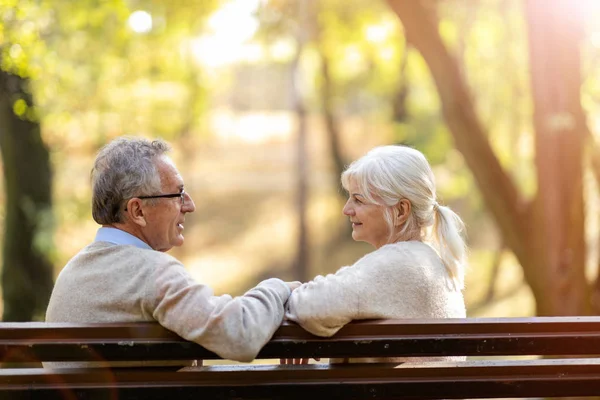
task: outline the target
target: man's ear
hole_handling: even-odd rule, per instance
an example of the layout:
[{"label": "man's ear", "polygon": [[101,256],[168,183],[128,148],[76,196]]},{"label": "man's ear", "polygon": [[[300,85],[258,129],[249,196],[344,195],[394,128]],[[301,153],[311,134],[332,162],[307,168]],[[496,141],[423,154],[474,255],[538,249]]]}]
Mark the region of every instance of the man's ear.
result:
[{"label": "man's ear", "polygon": [[393,208],[394,216],[394,225],[399,226],[403,225],[407,220],[410,214],[411,210],[411,204],[409,200],[405,199],[401,199]]},{"label": "man's ear", "polygon": [[145,227],[147,223],[145,217],[142,205],[142,200],[137,198],[131,198],[127,203],[126,209],[125,213],[126,213],[129,220],[138,225],[142,227]]}]

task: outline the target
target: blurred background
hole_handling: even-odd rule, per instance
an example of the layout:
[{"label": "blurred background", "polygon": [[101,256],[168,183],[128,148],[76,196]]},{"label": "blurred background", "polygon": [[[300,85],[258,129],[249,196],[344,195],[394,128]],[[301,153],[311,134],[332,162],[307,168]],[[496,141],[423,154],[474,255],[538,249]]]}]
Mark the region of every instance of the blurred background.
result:
[{"label": "blurred background", "polygon": [[600,307],[598,271],[600,151],[595,139],[600,133],[600,24],[600,0],[0,0],[0,114],[2,262],[2,320],[9,321],[42,320],[52,283],[68,259],[93,240],[97,226],[91,218],[89,173],[98,148],[121,134],[167,139],[174,147],[172,155],[198,208],[186,218],[185,245],[172,251],[198,280],[213,287],[216,293],[240,294],[266,277],[306,280],[352,263],[372,249],[351,239],[351,227],[341,211],[346,195],[338,182],[343,167],[376,145],[400,143],[415,147],[427,156],[434,169],[441,203],[451,206],[465,220],[470,251],[465,293],[469,316],[595,315]]}]

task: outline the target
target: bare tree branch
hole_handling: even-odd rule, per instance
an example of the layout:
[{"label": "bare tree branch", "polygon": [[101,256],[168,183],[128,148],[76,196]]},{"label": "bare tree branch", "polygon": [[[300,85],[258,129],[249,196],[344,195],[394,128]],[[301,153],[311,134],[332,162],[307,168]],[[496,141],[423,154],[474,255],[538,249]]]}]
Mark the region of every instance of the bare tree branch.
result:
[{"label": "bare tree branch", "polygon": [[441,100],[443,114],[455,141],[457,149],[461,152],[474,176],[479,188],[507,243],[521,261],[526,259],[526,232],[524,228],[527,206],[510,177],[503,169],[490,146],[486,133],[475,112],[475,108],[466,83],[460,72],[458,64],[445,46],[438,32],[437,22],[429,1],[417,0],[388,0],[389,5],[402,21],[408,41],[420,52],[430,69]]}]

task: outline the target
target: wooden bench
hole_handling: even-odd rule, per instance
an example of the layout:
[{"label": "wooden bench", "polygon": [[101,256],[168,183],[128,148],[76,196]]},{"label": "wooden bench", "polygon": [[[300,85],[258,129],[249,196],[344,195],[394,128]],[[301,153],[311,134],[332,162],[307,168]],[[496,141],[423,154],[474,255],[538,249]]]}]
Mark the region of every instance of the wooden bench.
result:
[{"label": "wooden bench", "polygon": [[[350,323],[332,338],[316,338],[294,324],[284,324],[258,355],[263,359],[314,357],[376,357],[479,356],[466,362],[389,365],[382,364],[310,365],[273,365],[251,364],[206,366],[183,372],[161,368],[90,368],[72,369],[8,368],[0,369],[0,399],[170,399],[408,399],[597,396],[600,392],[600,360],[593,357],[600,352],[600,318],[596,317],[366,321]],[[3,362],[32,364],[41,361],[109,361],[219,359],[216,355],[196,344],[188,342],[156,324],[142,323],[88,325],[28,323],[0,323],[0,358]],[[554,357],[542,359],[522,359],[524,355]],[[504,356],[482,360],[483,356]]]}]

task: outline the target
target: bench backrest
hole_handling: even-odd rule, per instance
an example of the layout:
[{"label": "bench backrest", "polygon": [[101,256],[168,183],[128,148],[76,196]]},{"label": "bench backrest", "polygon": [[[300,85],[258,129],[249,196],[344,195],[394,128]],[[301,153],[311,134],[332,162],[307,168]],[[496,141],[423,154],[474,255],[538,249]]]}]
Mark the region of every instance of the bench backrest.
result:
[{"label": "bench backrest", "polygon": [[[351,322],[331,338],[322,338],[311,335],[295,324],[284,323],[271,340],[259,353],[258,358],[359,357],[409,357],[432,356],[493,356],[526,355],[583,356],[600,353],[600,317],[550,317],[546,318],[520,318],[421,320],[392,320]],[[0,360],[7,362],[50,361],[79,361],[102,360],[109,361],[219,359],[217,355],[194,343],[188,342],[155,323],[86,324],[0,323]]]},{"label": "bench backrest", "polygon": [[[158,368],[128,369],[89,368],[52,370],[39,368],[17,369],[0,369],[0,400],[17,398],[38,399],[58,398],[181,399],[215,398],[236,400],[265,398],[286,400],[318,398],[337,399],[424,399],[585,396],[600,394],[600,360],[592,358],[600,349],[600,317],[553,318],[521,318],[363,321],[350,323],[332,338],[316,338],[294,324],[284,324],[259,354],[259,358],[326,357],[370,357],[469,356],[508,356],[537,355],[586,357],[575,359],[546,359],[476,360],[463,363],[404,364],[397,367],[390,365],[242,365],[210,366],[183,372]],[[216,355],[196,344],[186,341],[155,323],[85,324],[0,323],[0,359],[4,361],[33,362],[42,361],[153,361],[196,359],[217,359]]]}]

